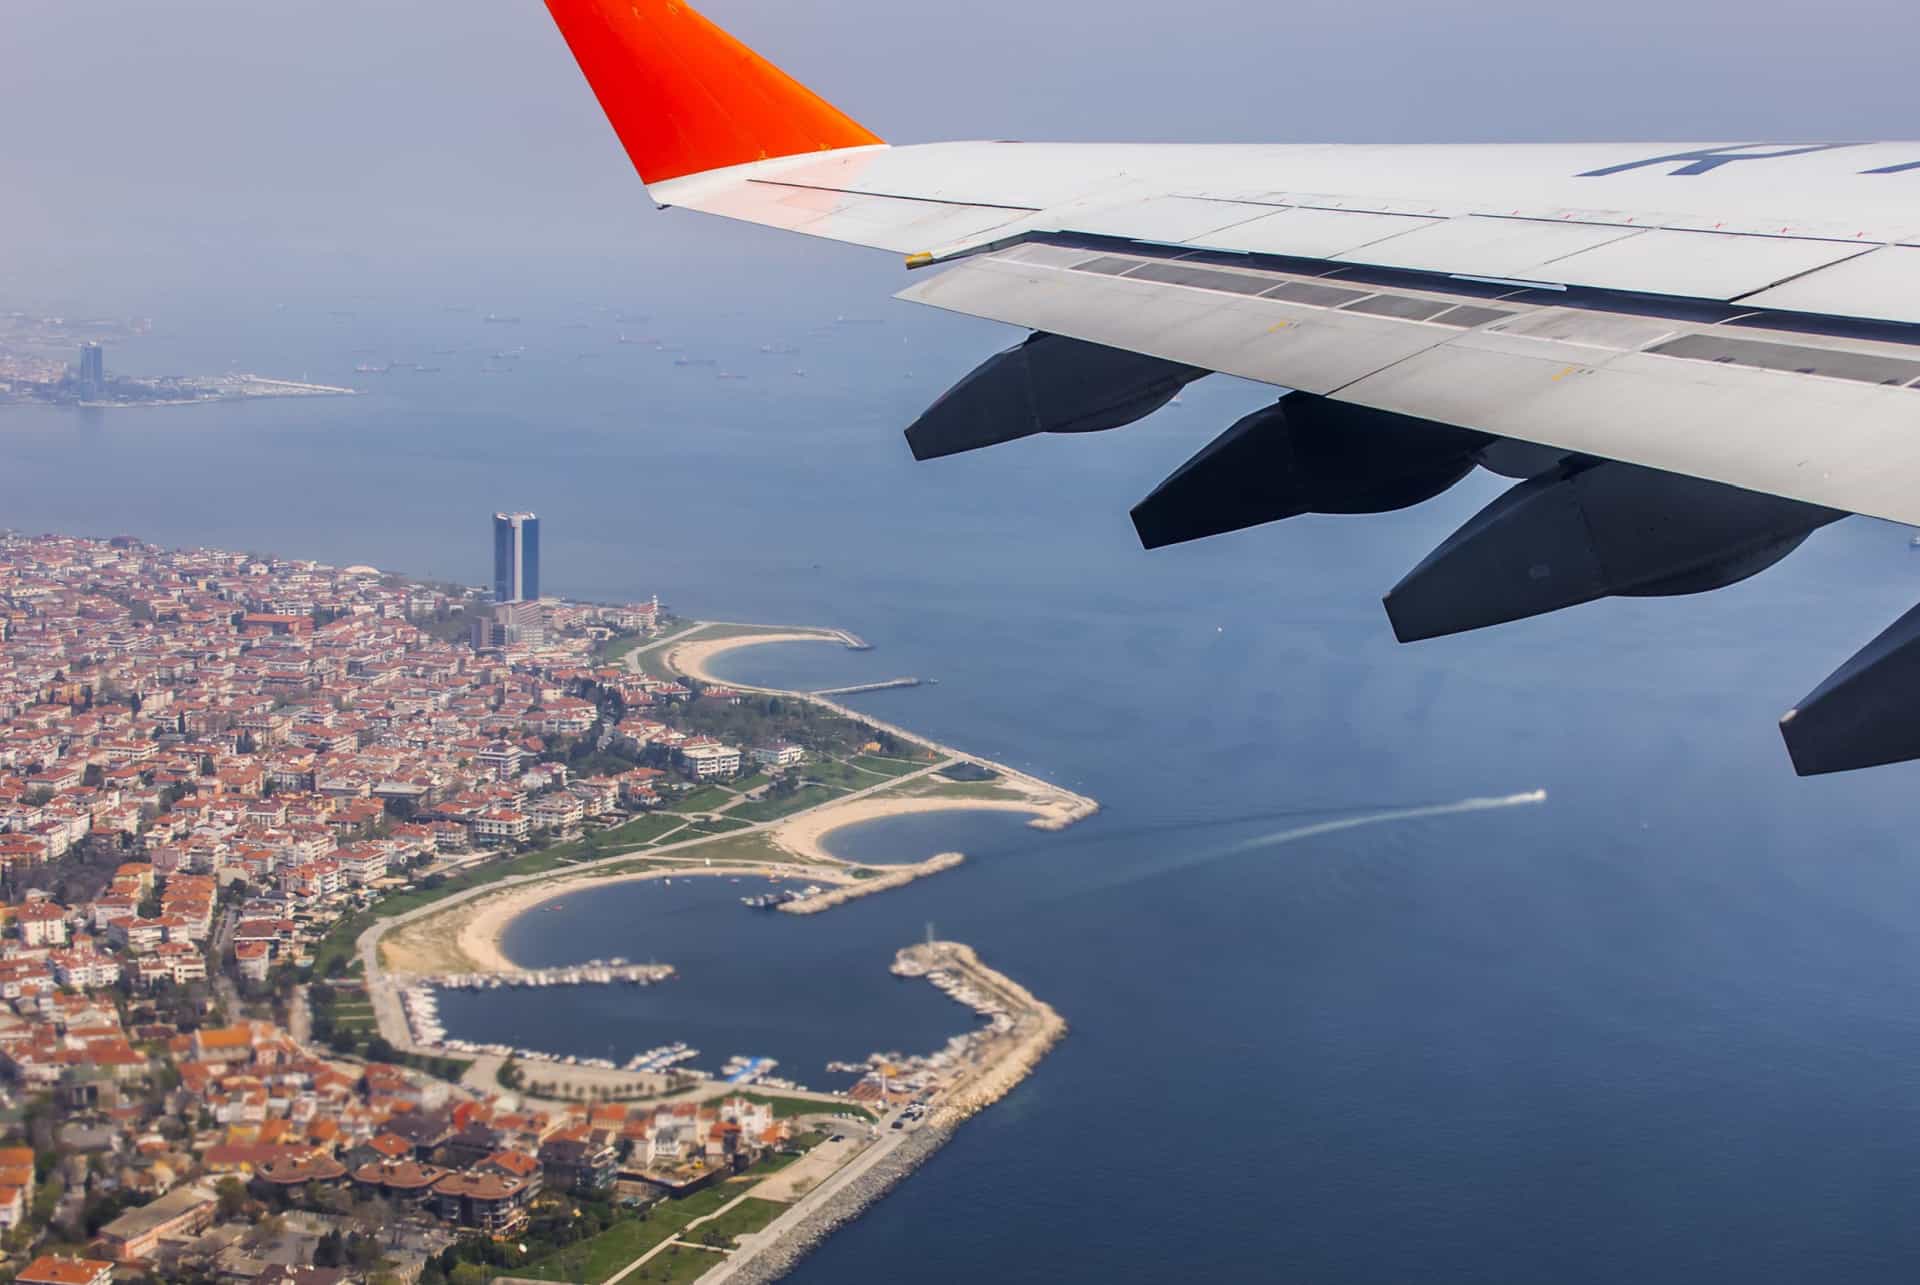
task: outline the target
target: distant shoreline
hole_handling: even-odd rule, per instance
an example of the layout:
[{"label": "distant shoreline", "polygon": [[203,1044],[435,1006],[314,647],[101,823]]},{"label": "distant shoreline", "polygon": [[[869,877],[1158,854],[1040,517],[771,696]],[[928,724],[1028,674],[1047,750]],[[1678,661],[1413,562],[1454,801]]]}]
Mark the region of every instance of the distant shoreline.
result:
[{"label": "distant shoreline", "polygon": [[[31,399],[12,399],[0,401],[0,408],[25,407],[60,409],[110,410],[237,404],[251,401],[364,396],[360,389],[246,375],[209,377],[206,382],[211,390],[206,396],[100,401],[63,401]],[[222,386],[218,381],[234,381]]]}]

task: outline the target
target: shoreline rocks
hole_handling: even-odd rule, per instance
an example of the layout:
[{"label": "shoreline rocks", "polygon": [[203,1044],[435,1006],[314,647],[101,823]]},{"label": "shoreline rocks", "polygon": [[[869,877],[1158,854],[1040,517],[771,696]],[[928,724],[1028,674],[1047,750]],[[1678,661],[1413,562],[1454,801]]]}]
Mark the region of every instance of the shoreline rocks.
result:
[{"label": "shoreline rocks", "polygon": [[924,877],[955,868],[964,862],[965,856],[957,851],[937,855],[925,861],[904,866],[885,874],[836,886],[812,896],[785,903],[778,908],[781,913],[800,915],[816,914],[860,898],[904,886]]},{"label": "shoreline rocks", "polygon": [[784,1277],[841,1227],[857,1219],[928,1160],[952,1137],[954,1126],[928,1122],[908,1137],[883,1159],[830,1196],[789,1231],[764,1247],[756,1246],[737,1255],[738,1265],[725,1278],[727,1285],[767,1285]]}]

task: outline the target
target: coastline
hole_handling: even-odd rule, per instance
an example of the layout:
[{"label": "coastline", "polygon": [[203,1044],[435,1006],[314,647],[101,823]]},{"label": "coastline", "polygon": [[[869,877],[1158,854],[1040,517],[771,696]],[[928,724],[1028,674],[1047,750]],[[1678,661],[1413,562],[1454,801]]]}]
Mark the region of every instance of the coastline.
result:
[{"label": "coastline", "polygon": [[935,1109],[922,1121],[800,1199],[758,1233],[742,1240],[739,1250],[699,1278],[706,1285],[766,1285],[786,1275],[840,1227],[860,1217],[942,1148],[967,1118],[1004,1097],[1022,1082],[1067,1032],[1067,1025],[1057,1012],[1008,977],[985,964],[970,945],[942,941],[909,946],[896,954],[895,975],[935,979],[945,974],[978,991],[970,1000],[948,991],[953,998],[972,1007],[994,1006],[1007,1015],[1010,1026],[994,1039],[993,1056],[935,1094]]},{"label": "coastline", "polygon": [[839,831],[882,819],[950,811],[982,811],[1027,813],[1034,818],[1028,823],[1037,829],[1061,829],[1081,818],[1069,802],[1044,797],[995,799],[960,796],[921,796],[885,793],[851,802],[836,810],[833,803],[793,816],[771,830],[775,844],[805,861],[840,862],[823,844],[826,837]]},{"label": "coastline", "polygon": [[[775,865],[728,864],[717,866],[668,867],[623,873],[594,873],[590,867],[487,894],[407,926],[399,941],[383,940],[380,947],[383,972],[395,976],[439,975],[449,973],[505,973],[523,966],[506,954],[503,942],[506,931],[517,918],[570,894],[630,883],[669,879],[722,876],[804,880],[839,884],[854,882],[850,871]],[[444,947],[439,952],[417,938],[408,941],[409,932],[430,936]],[[450,922],[435,924],[443,916]]]},{"label": "coastline", "polygon": [[[698,876],[763,877],[823,885],[823,891],[779,906],[782,912],[808,916],[960,866],[965,855],[950,851],[907,866],[864,865],[833,856],[824,842],[838,830],[889,817],[966,811],[1023,812],[1036,829],[1059,831],[1099,812],[1098,802],[1040,778],[964,752],[810,693],[726,683],[707,668],[717,656],[743,647],[779,642],[828,641],[863,650],[867,645],[845,631],[697,624],[663,641],[627,653],[626,664],[640,672],[645,654],[665,648],[661,661],[670,672],[743,691],[802,700],[895,736],[931,755],[924,768],[736,833],[636,849],[467,891],[374,925],[357,943],[381,1033],[398,1047],[421,1053],[396,992],[405,977],[516,970],[503,944],[506,931],[520,917],[569,895],[621,883]],[[896,1093],[891,1124],[875,1146],[839,1168],[699,1277],[705,1282],[770,1282],[783,1276],[837,1228],[856,1218],[933,1155],[968,1117],[998,1101],[1027,1078],[1068,1030],[1064,1018],[1020,984],[986,966],[966,944],[929,941],[897,952],[892,970],[899,977],[926,978],[987,1023],[925,1058],[908,1059],[932,1076],[911,1106]],[[711,1078],[688,1085],[661,1074],[592,1070],[600,1100],[700,1100],[729,1086]],[[490,1085],[500,1069],[498,1057],[482,1057],[468,1070],[467,1084]],[[701,851],[745,839],[750,845],[724,848],[719,864]],[[984,770],[970,778],[943,775],[961,764]],[[826,1106],[845,1096],[801,1092]],[[741,631],[700,638],[711,627]]]},{"label": "coastline", "polygon": [[[970,755],[915,732],[889,724],[809,692],[724,683],[739,690],[803,700],[887,732],[932,753],[936,759],[920,771],[741,832],[764,834],[777,849],[797,859],[797,865],[731,863],[721,868],[690,865],[596,875],[596,869],[652,859],[663,863],[699,861],[701,847],[724,842],[724,837],[697,839],[653,849],[639,849],[517,880],[511,888],[483,889],[393,920],[381,932],[375,956],[394,975],[435,975],[456,972],[506,972],[518,967],[501,944],[510,923],[589,880],[606,883],[732,872],[832,885],[804,915],[900,886],[960,863],[946,855],[909,866],[866,867],[838,858],[825,845],[826,837],[840,830],[887,818],[943,812],[990,811],[1028,814],[1033,828],[1057,832],[1098,813],[1097,801],[1007,766]],[[638,672],[644,655],[664,647],[664,666],[690,678],[720,684],[704,666],[721,654],[753,646],[795,641],[824,642],[862,650],[867,644],[845,631],[820,627],[776,627],[698,622],[662,641],[627,653],[626,664]],[[940,771],[961,763],[973,763],[994,774],[990,780],[963,783],[939,777]],[[711,628],[736,630],[713,637],[699,636]]]},{"label": "coastline", "polygon": [[[714,676],[707,667],[715,658],[732,651],[759,645],[795,642],[835,642],[850,646],[847,635],[840,631],[795,628],[783,632],[741,633],[705,638],[690,635],[673,642],[666,651],[663,664],[685,676],[707,684],[727,686],[756,692],[778,690],[740,684]],[[783,695],[804,696],[808,693],[782,691]]]}]

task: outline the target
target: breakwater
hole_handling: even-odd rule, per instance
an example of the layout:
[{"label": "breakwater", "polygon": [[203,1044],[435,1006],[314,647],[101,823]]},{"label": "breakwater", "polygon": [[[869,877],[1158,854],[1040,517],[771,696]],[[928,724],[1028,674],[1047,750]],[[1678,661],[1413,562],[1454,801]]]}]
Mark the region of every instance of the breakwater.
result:
[{"label": "breakwater", "polygon": [[846,696],[898,689],[918,687],[932,680],[924,680],[918,677],[903,677],[892,679],[819,690],[810,694],[821,697]]},{"label": "breakwater", "polygon": [[956,851],[937,855],[922,862],[900,867],[884,874],[854,881],[780,904],[777,908],[783,913],[801,915],[816,914],[859,898],[901,887],[927,876],[955,868],[965,861],[964,855]]},{"label": "breakwater", "polygon": [[954,1133],[952,1125],[925,1124],[893,1145],[883,1157],[806,1209],[797,1220],[741,1250],[725,1265],[705,1278],[717,1285],[767,1285],[784,1277],[839,1228],[855,1220],[936,1153]]},{"label": "breakwater", "polygon": [[952,942],[930,942],[900,950],[891,971],[902,977],[925,977],[950,997],[989,1019],[992,1038],[971,1051],[935,1099],[930,1122],[937,1126],[951,1126],[998,1101],[1025,1079],[1068,1030],[1067,1023],[1055,1010],[1012,979],[986,966],[970,946]]}]

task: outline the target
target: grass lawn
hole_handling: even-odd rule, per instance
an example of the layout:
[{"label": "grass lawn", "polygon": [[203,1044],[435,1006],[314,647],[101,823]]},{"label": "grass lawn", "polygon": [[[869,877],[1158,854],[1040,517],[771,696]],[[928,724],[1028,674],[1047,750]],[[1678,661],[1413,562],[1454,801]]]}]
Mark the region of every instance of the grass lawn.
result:
[{"label": "grass lawn", "polygon": [[600,664],[609,666],[623,664],[627,655],[637,648],[650,642],[648,635],[637,633],[630,636],[611,638],[599,651],[598,659]]},{"label": "grass lawn", "polygon": [[731,810],[727,815],[754,822],[773,820],[828,802],[842,795],[847,791],[819,785],[808,785],[783,798],[765,800],[743,804]]},{"label": "grass lawn", "polygon": [[410,889],[389,895],[374,906],[372,913],[382,918],[392,918],[465,891],[516,876],[543,873],[570,865],[575,845],[561,845],[534,852],[506,861],[494,861],[446,878],[438,887]]},{"label": "grass lawn", "polygon": [[836,760],[823,760],[810,765],[804,770],[808,780],[849,789],[860,789],[874,786],[892,777],[887,775],[870,773],[847,762]]},{"label": "grass lawn", "polygon": [[849,1114],[870,1119],[878,1118],[863,1105],[850,1101],[817,1101],[748,1091],[744,1092],[727,1092],[707,1100],[703,1105],[712,1104],[724,1098],[741,1097],[753,1102],[771,1105],[777,1119],[813,1114]]},{"label": "grass lawn", "polygon": [[663,813],[650,813],[638,817],[615,828],[591,834],[587,839],[568,847],[582,850],[575,854],[588,859],[617,849],[649,843],[682,825],[685,818]]},{"label": "grass lawn", "polygon": [[865,771],[889,777],[897,777],[929,767],[936,761],[932,757],[919,761],[913,761],[876,755],[861,755],[851,760],[853,765]]},{"label": "grass lawn", "polygon": [[701,835],[717,835],[731,833],[750,828],[751,823],[744,820],[736,820],[725,815],[712,820],[689,824],[684,837],[695,837]]},{"label": "grass lawn", "polygon": [[584,1282],[596,1285],[678,1231],[681,1224],[667,1222],[656,1217],[636,1218],[619,1221],[599,1235],[561,1250],[536,1263],[509,1270],[504,1274],[532,1279],[562,1282]]},{"label": "grass lawn", "polygon": [[633,1282],[637,1285],[689,1285],[725,1260],[725,1255],[694,1248],[683,1248],[676,1246],[664,1252],[622,1283]]},{"label": "grass lawn", "polygon": [[351,959],[359,936],[376,921],[374,912],[362,912],[347,917],[338,922],[315,947],[313,953],[313,976],[318,978],[327,976],[336,959]]},{"label": "grass lawn", "polygon": [[710,860],[716,863],[726,862],[745,863],[784,863],[794,861],[792,855],[777,847],[766,833],[751,832],[719,836],[673,852],[676,858],[686,860]]},{"label": "grass lawn", "polygon": [[[751,1183],[719,1183],[685,1198],[656,1204],[645,1216],[621,1220],[596,1237],[564,1249],[534,1265],[509,1270],[503,1274],[536,1279],[597,1285],[644,1253],[683,1230],[690,1221],[712,1213],[751,1188]],[[653,1272],[649,1278],[636,1273],[628,1281],[670,1279],[660,1274],[665,1261],[676,1256],[675,1250],[667,1250],[641,1270]],[[698,1254],[701,1272],[723,1261],[720,1256],[697,1250],[681,1250],[677,1257]],[[675,1279],[692,1280],[691,1275]]]},{"label": "grass lawn", "polygon": [[1020,793],[995,781],[973,782],[943,781],[935,787],[922,790],[914,790],[915,794],[931,797],[942,797],[999,800],[1016,800],[1023,797]]},{"label": "grass lawn", "polygon": [[721,1247],[730,1247],[741,1237],[761,1230],[790,1207],[782,1203],[749,1197],[733,1208],[689,1233],[692,1239]]},{"label": "grass lawn", "polygon": [[358,1034],[370,1033],[377,1027],[377,1020],[371,1006],[353,1006],[339,1005],[333,1011],[335,1029],[342,1029]]},{"label": "grass lawn", "polygon": [[717,786],[709,785],[695,790],[690,794],[668,805],[667,812],[683,813],[710,811],[730,801],[734,796],[731,792]]}]

